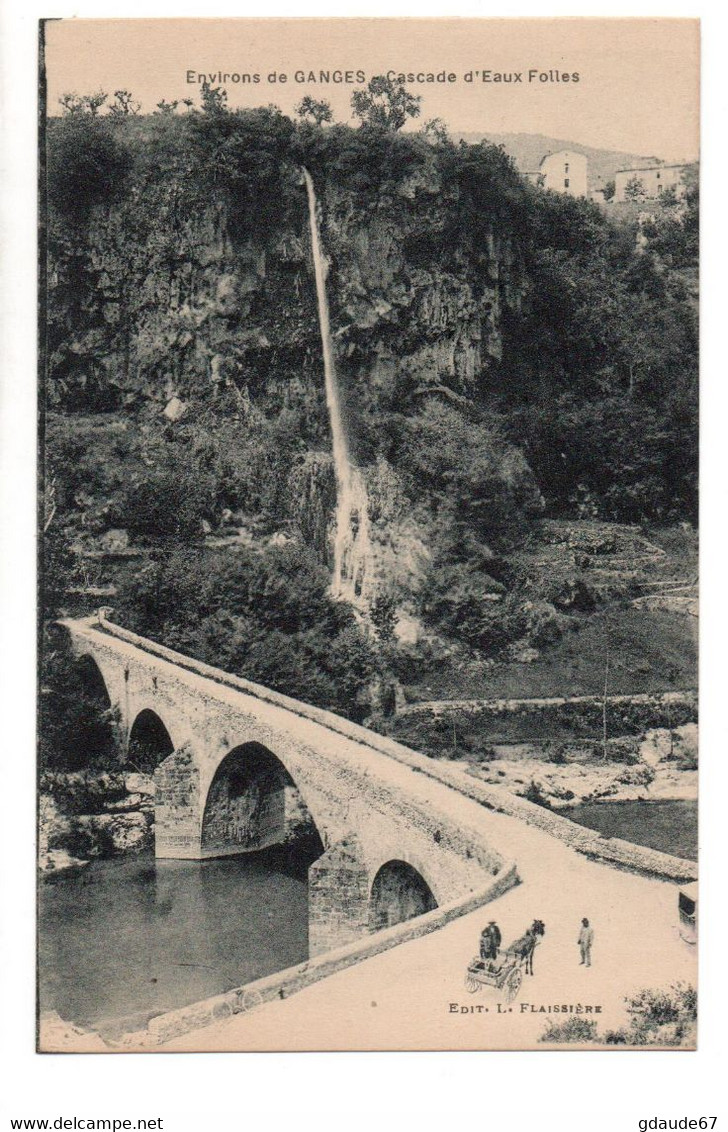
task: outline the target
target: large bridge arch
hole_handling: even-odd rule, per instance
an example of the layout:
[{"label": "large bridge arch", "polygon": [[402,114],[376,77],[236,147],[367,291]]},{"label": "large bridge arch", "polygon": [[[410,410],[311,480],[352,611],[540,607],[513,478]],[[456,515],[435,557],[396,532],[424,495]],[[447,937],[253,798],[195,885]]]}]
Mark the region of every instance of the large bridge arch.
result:
[{"label": "large bridge arch", "polygon": [[218,761],[202,801],[201,840],[201,853],[203,857],[239,854],[281,844],[307,843],[308,852],[318,856],[324,850],[323,838],[325,831],[320,827],[305,800],[298,784],[282,760],[265,745],[256,741],[247,741],[232,748]]},{"label": "large bridge arch", "polygon": [[231,729],[226,726],[226,716],[211,719],[207,732],[206,752],[201,763],[201,792],[203,809],[206,804],[210,790],[221,765],[235,751],[245,751],[248,758],[267,764],[272,760],[288,778],[299,795],[302,804],[308,812],[325,846],[341,837],[336,815],[327,804],[328,800],[310,780],[305,755],[302,757],[288,737],[269,727],[261,727],[255,719],[247,719],[244,727]]}]

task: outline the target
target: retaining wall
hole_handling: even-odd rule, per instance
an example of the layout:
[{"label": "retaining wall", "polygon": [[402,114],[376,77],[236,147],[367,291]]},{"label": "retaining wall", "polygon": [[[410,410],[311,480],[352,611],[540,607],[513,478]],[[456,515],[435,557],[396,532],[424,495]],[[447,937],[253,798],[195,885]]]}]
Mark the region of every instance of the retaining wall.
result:
[{"label": "retaining wall", "polygon": [[[542,739],[561,737],[565,731],[576,738],[593,739],[602,735],[604,702],[602,696],[578,696],[528,699],[462,700],[428,701],[408,704],[397,713],[395,721],[406,727],[409,722],[425,725],[445,719],[476,727],[483,738],[491,742],[529,740],[536,734]],[[673,728],[698,719],[698,693],[692,690],[670,692],[607,696],[607,728],[610,735],[640,734],[653,728]]]}]

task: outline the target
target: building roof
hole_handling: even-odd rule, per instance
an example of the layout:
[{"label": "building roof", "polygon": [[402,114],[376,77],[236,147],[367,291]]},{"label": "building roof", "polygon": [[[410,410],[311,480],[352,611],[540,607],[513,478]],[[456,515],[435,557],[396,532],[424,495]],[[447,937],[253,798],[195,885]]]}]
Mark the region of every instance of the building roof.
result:
[{"label": "building roof", "polygon": [[586,162],[588,160],[587,155],[575,150],[564,149],[545,154],[540,163],[539,169],[547,159],[553,157],[557,157],[561,155],[567,155],[571,157],[583,157]]},{"label": "building roof", "polygon": [[653,172],[657,170],[674,169],[683,169],[688,168],[691,163],[687,162],[685,163],[660,164],[638,167],[631,167],[617,170],[616,173],[626,173]]}]

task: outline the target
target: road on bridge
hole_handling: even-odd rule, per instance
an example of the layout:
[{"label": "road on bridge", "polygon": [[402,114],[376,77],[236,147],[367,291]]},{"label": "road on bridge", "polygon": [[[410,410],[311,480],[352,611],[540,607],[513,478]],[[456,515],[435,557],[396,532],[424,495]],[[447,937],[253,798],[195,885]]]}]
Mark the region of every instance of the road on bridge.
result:
[{"label": "road on bridge", "polygon": [[[171,1041],[159,1049],[215,1050],[520,1049],[537,1047],[548,1020],[562,1021],[570,1015],[535,1012],[530,1008],[560,1004],[601,1006],[601,1014],[580,1015],[597,1019],[600,1031],[626,1024],[625,997],[645,987],[666,986],[678,980],[695,984],[696,950],[679,937],[677,909],[677,885],[617,869],[589,859],[544,832],[507,815],[491,812],[453,790],[447,809],[471,826],[484,826],[502,854],[517,861],[522,884],[490,904],[426,936],[394,948],[325,979],[284,1000],[278,1000]],[[500,925],[505,944],[521,935],[535,917],[546,922],[546,935],[535,953],[535,976],[525,977],[522,989],[510,1012],[500,1013],[492,990],[470,995],[464,988],[465,968],[477,951],[481,928],[493,917]],[[580,966],[577,938],[583,916],[587,916],[595,929],[592,967]],[[419,792],[431,790],[442,806],[442,785],[417,774]],[[413,771],[389,759],[388,773],[398,778]]]}]

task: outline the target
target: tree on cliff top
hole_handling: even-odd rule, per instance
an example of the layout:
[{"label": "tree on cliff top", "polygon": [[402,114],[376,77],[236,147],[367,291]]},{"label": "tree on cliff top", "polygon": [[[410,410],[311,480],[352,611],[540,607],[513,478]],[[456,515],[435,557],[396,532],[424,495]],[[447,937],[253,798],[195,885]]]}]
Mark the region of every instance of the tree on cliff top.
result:
[{"label": "tree on cliff top", "polygon": [[402,127],[408,118],[419,117],[421,97],[411,95],[403,83],[392,80],[384,76],[374,76],[364,90],[355,91],[350,99],[354,116],[365,125],[396,131]]},{"label": "tree on cliff top", "polygon": [[200,97],[202,110],[208,114],[222,114],[226,112],[228,99],[227,92],[224,87],[212,87],[206,80],[202,85],[201,93]]},{"label": "tree on cliff top", "polygon": [[122,187],[133,166],[132,154],[115,132],[109,118],[99,118],[95,112],[70,110],[67,115],[53,122],[49,134],[47,181],[49,203],[65,216],[83,220],[93,205],[109,201]]},{"label": "tree on cliff top", "polygon": [[320,126],[325,122],[328,123],[333,120],[333,113],[330,104],[324,100],[317,100],[307,94],[297,105],[295,109],[298,116],[305,121],[311,121]]},{"label": "tree on cliff top", "polygon": [[634,175],[625,185],[624,194],[626,199],[633,200],[645,200],[646,194],[643,181]]},{"label": "tree on cliff top", "polygon": [[422,128],[422,134],[427,138],[429,142],[437,144],[445,144],[451,141],[446,124],[439,116],[426,121]]},{"label": "tree on cliff top", "polygon": [[137,116],[141,108],[141,103],[132,96],[131,92],[125,89],[121,89],[114,92],[114,102],[109,105],[109,113],[113,116]]},{"label": "tree on cliff top", "polygon": [[108,98],[108,94],[100,90],[93,94],[79,96],[73,92],[65,92],[58,100],[64,116],[75,115],[87,115],[91,117],[97,117]]}]

